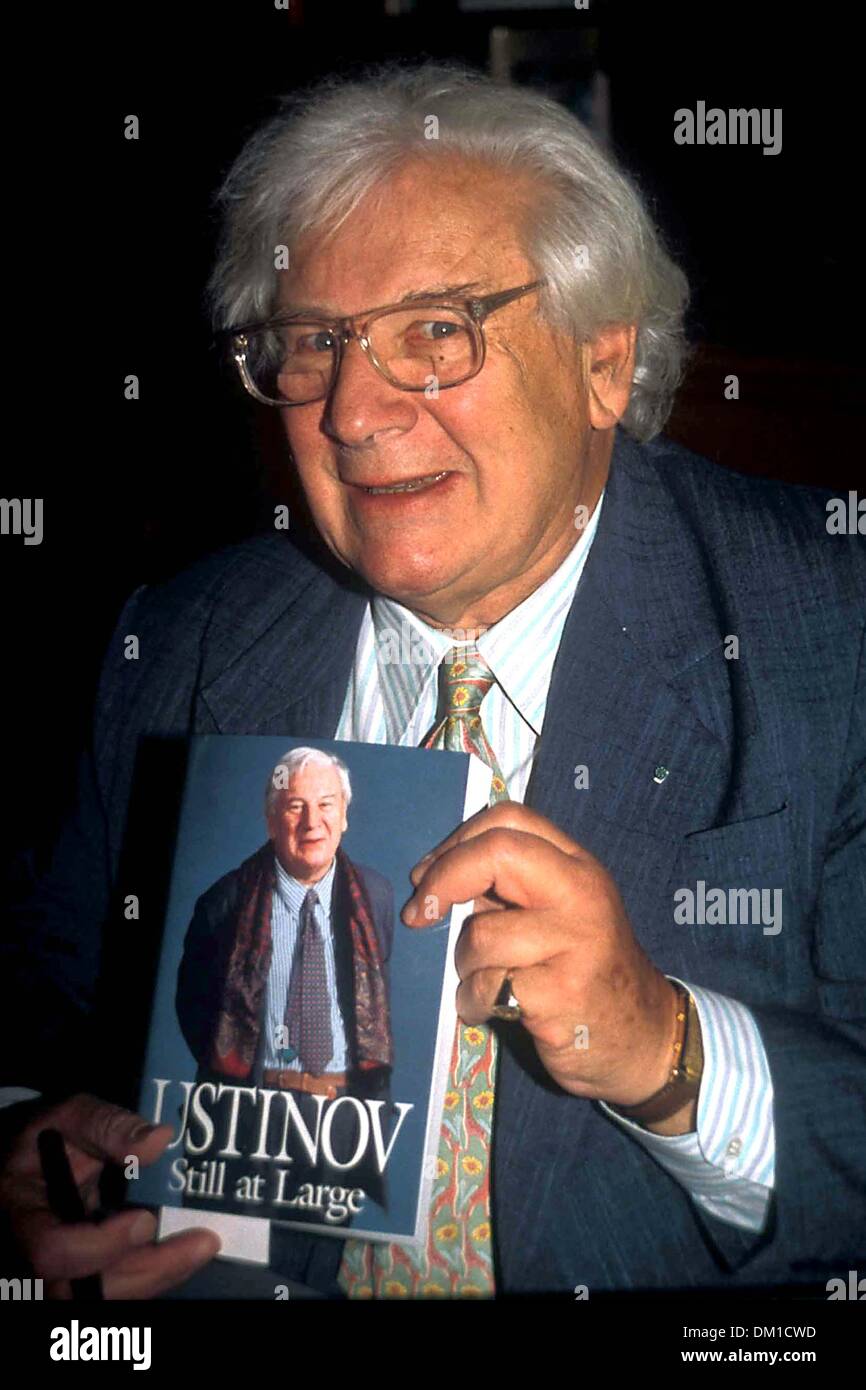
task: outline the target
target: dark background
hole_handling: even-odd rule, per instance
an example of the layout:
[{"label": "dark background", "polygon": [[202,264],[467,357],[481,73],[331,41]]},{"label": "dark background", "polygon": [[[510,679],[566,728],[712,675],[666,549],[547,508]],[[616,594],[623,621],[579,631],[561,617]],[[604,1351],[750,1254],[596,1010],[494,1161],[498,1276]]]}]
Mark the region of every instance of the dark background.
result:
[{"label": "dark background", "polygon": [[[613,149],[636,175],[694,289],[689,325],[696,356],[666,433],[731,468],[845,490],[862,486],[862,448],[853,428],[860,343],[861,226],[852,195],[862,176],[856,42],[846,4],[591,2],[588,13],[567,6],[461,13],[455,0],[418,0],[409,14],[388,15],[386,0],[292,0],[288,13],[267,0],[236,0],[223,6],[134,5],[33,12],[30,31],[9,39],[7,69],[21,76],[23,96],[9,121],[7,294],[23,293],[23,308],[7,318],[7,417],[2,496],[44,498],[44,541],[26,548],[20,537],[0,537],[4,592],[6,836],[14,881],[42,854],[68,801],[75,751],[85,733],[98,662],[123,600],[136,585],[168,575],[205,552],[271,525],[275,499],[292,500],[292,482],[275,433],[276,413],[257,409],[220,365],[201,302],[215,241],[210,196],[249,132],[274,109],[274,98],[324,73],[390,57],[454,57],[485,68],[491,27],[596,31],[601,65],[610,77]],[[673,142],[673,111],[702,99],[710,106],[783,108],[782,153],[765,157],[759,147],[680,147]],[[725,401],[722,379],[732,371],[740,378],[740,400]],[[124,400],[126,374],[140,376],[141,400]],[[124,117],[139,115],[141,139],[124,140]]]}]

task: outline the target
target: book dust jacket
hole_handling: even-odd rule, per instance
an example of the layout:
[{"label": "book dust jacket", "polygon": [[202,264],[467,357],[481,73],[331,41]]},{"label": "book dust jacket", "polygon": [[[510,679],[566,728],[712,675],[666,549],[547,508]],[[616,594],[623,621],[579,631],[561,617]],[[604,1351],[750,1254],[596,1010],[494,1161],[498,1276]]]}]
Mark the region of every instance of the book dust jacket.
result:
[{"label": "book dust jacket", "polygon": [[221,1235],[223,1257],[266,1263],[271,1221],[309,1233],[413,1243],[424,1240],[455,1023],[453,944],[471,904],[459,905],[443,920],[434,901],[423,906],[430,925],[408,929],[398,915],[413,890],[409,873],[419,860],[486,803],[491,772],[469,755],[381,745],[261,736],[205,735],[191,737],[139,1105],[147,1120],[172,1126],[174,1134],[161,1160],[141,1170],[131,1193],[136,1202],[160,1207],[160,1237],[191,1226],[210,1226]]}]

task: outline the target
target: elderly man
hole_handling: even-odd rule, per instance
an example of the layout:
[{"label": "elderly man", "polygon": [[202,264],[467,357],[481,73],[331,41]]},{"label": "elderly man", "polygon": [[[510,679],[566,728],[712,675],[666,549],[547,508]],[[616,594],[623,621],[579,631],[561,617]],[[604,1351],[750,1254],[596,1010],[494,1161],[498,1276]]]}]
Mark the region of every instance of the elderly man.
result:
[{"label": "elderly man", "polygon": [[[196,1079],[293,1091],[303,1115],[314,1125],[317,1095],[333,1099],[348,1092],[378,1098],[387,1097],[393,1050],[389,1017],[388,964],[393,934],[393,890],[387,879],[372,868],[352,862],[341,847],[352,792],[348,770],[343,760],[323,751],[301,746],[285,753],[269,778],[264,805],[270,840],[237,868],[221,878],[198,901],[188,930],[178,976],[176,1006],[182,1032],[199,1066]],[[385,1196],[380,1177],[372,1165],[355,1174],[369,1196],[380,1202]],[[353,1138],[348,1116],[345,1135],[338,1133],[342,1112],[335,1126],[335,1152],[352,1152]],[[256,1145],[254,1120],[238,1142],[245,1156]],[[300,1181],[305,1174],[302,1153],[293,1154],[293,1175]],[[346,1174],[316,1170],[315,1176],[342,1181]]]},{"label": "elderly man", "polygon": [[[246,389],[276,409],[317,529],[337,564],[310,562],[279,537],[251,541],[129,601],[106,662],[94,769],[86,768],[78,817],[93,845],[88,925],[105,917],[137,735],[150,730],[277,733],[463,748],[493,767],[492,803],[418,865],[403,920],[423,930],[423,903],[476,901],[457,948],[459,1018],[425,1250],[282,1238],[271,1262],[328,1293],[387,1296],[618,1289],[771,1286],[843,1272],[866,1246],[863,1020],[866,1016],[862,781],[862,553],[826,529],[824,496],[730,476],[658,437],[679,375],[685,289],[632,185],[567,112],[528,91],[500,89],[469,73],[427,67],[326,88],[279,114],[244,150],[224,189],[225,237],[211,289]],[[170,1247],[131,1251],[135,1217],[116,1215],[94,1233],[38,1229],[16,1209],[21,1187],[7,1179],[4,1198],[46,1278],[100,1269],[110,1296],[162,1289],[211,1253],[208,1236],[187,1234]],[[162,1130],[131,1142],[132,1116],[74,1097],[53,1112],[76,1156],[83,1152],[152,1157],[167,1140]],[[382,654],[405,623],[433,656],[399,665]],[[123,633],[139,634],[143,658],[132,673],[120,658]],[[32,1123],[12,1152],[18,1172],[32,1165]]]}]

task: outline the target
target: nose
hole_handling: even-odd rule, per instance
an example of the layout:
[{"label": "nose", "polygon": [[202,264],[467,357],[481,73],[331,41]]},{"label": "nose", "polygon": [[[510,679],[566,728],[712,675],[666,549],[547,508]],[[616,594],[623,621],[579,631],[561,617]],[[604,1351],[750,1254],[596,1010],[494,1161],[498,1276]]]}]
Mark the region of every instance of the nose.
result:
[{"label": "nose", "polygon": [[307,834],[311,831],[317,829],[321,822],[321,815],[318,809],[315,805],[305,804],[301,815],[299,828],[302,835]]},{"label": "nose", "polygon": [[391,385],[376,368],[358,337],[353,334],[344,346],[336,380],[327,399],[323,416],[322,428],[329,438],[347,448],[364,447],[386,432],[409,432],[418,420],[419,411],[415,396]]}]

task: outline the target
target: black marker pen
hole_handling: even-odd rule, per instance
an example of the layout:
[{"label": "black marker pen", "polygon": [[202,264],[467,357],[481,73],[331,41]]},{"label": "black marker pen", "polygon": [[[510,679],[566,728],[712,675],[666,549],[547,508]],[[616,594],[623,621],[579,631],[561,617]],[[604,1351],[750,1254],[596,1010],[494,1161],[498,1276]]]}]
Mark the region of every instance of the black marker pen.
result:
[{"label": "black marker pen", "polygon": [[[64,1224],[74,1224],[92,1220],[85,1209],[71,1170],[62,1135],[57,1129],[47,1128],[38,1133],[37,1141],[42,1171],[46,1187],[49,1206],[56,1217]],[[101,1301],[103,1297],[102,1279],[99,1273],[70,1281],[73,1298],[82,1301]]]}]

